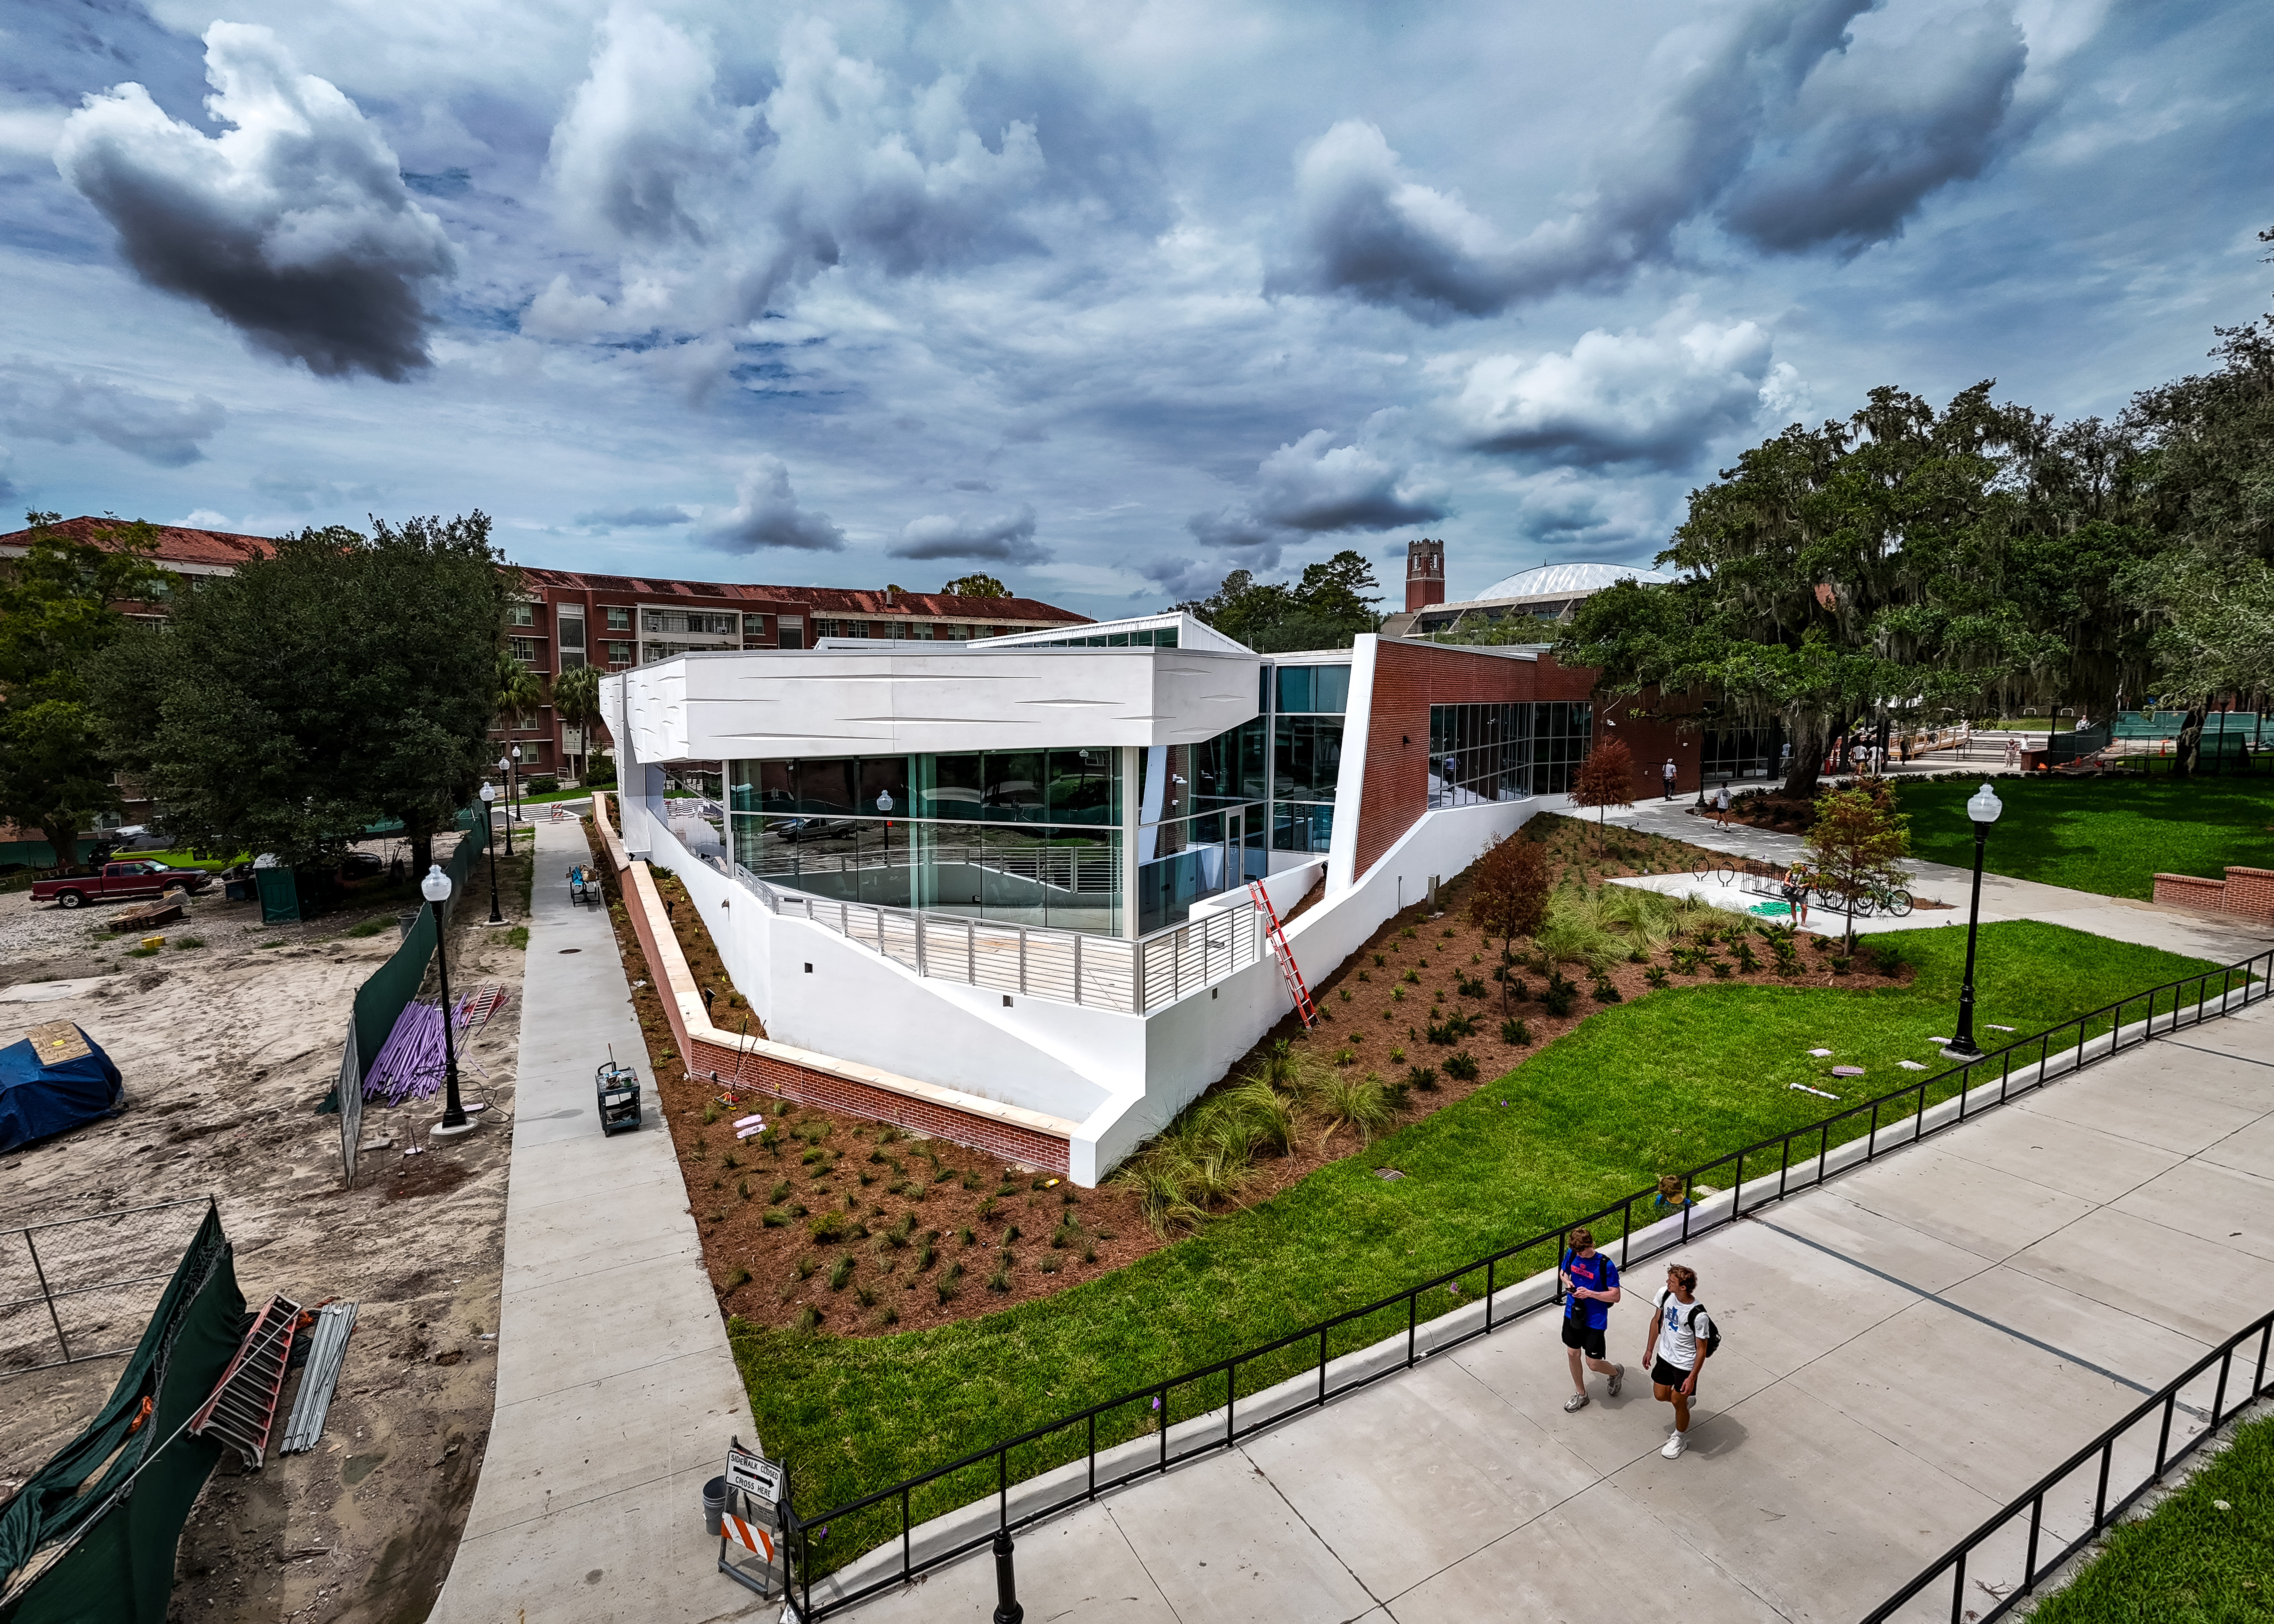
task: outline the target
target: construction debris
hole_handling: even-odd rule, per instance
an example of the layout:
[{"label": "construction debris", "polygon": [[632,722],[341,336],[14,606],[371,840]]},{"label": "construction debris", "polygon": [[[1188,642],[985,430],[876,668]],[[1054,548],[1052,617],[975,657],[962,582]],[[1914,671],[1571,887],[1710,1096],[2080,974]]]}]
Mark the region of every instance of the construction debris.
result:
[{"label": "construction debris", "polygon": [[354,1301],[329,1303],[318,1311],[311,1339],[311,1349],[279,1453],[289,1454],[312,1451],[319,1442],[338,1380],[359,1305]]}]

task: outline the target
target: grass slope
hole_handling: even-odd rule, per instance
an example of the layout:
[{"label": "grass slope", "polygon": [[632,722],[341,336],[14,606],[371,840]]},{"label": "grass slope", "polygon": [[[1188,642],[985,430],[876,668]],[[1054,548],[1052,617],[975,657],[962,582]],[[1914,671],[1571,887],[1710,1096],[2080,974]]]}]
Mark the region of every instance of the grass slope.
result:
[{"label": "grass slope", "polygon": [[[1064,1413],[1254,1346],[1454,1267],[1752,1140],[1819,1120],[1832,1106],[1786,1086],[1802,1080],[1859,1099],[1902,1085],[1901,1057],[1941,1066],[1928,1037],[1950,1031],[1965,945],[1962,929],[1886,936],[1919,971],[1911,986],[1864,994],[1833,987],[1683,987],[1608,1009],[1488,1087],[1124,1270],[1066,1293],[937,1329],[864,1340],[733,1324],[732,1337],[763,1435],[790,1459],[808,1512],[847,1500]],[[2043,924],[1986,926],[1977,980],[1979,1019],[2035,1033],[2127,994],[2202,967],[2174,955]],[[992,1489],[991,1469],[916,1500],[918,1519]],[[1404,1324],[1403,1305],[1337,1336],[1336,1352],[1374,1341]],[[897,1530],[896,1517],[844,1530],[831,1547],[839,1560]],[[1242,1391],[1256,1390],[1302,1366],[1302,1352],[1242,1372]],[[1034,1448],[1014,1471],[1080,1453],[1075,1436]],[[1100,1423],[1101,1441],[1145,1430],[1148,1417],[1137,1409]],[[1867,1077],[1834,1084],[1826,1071],[1834,1062],[1866,1066]],[[1172,1399],[1177,1417],[1209,1408],[1207,1394]],[[1395,1166],[1407,1177],[1388,1183],[1373,1169]],[[1812,1046],[1834,1049],[1834,1061],[1810,1059]]]},{"label": "grass slope", "polygon": [[[2225,865],[2274,867],[2274,792],[2262,778],[2233,777],[2191,779],[1999,779],[1997,792],[2007,808],[1986,843],[1985,867],[1992,872],[2108,896],[2149,899],[2156,871],[2220,877]],[[1974,837],[1963,805],[1978,786],[1971,782],[1903,783],[1899,790],[1901,809],[1909,815],[1912,853],[1924,860],[1971,868]]]},{"label": "grass slope", "polygon": [[2063,1589],[2038,1605],[2031,1615],[2034,1624],[2274,1624],[2274,1421],[2263,1420],[2239,1429],[2233,1442],[2143,1521],[2115,1530],[2103,1552]]}]

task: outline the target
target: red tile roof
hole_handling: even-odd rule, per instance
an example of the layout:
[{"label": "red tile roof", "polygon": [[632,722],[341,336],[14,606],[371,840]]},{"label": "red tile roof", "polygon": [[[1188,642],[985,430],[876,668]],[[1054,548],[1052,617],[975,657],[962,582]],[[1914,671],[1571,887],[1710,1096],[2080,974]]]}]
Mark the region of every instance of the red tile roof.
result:
[{"label": "red tile roof", "polygon": [[[1021,598],[972,598],[941,594],[899,593],[888,603],[882,590],[810,588],[618,576],[523,566],[520,572],[529,587],[647,598],[681,597],[779,605],[832,618],[867,619],[904,615],[1020,623],[1088,624],[1088,618],[1040,601]],[[275,543],[266,538],[169,526],[157,527],[158,562],[232,568],[250,559],[272,555]],[[59,523],[54,530],[77,538],[99,542],[119,521],[84,516]],[[31,532],[21,530],[0,536],[0,549],[25,547]]]},{"label": "red tile roof", "polygon": [[[188,564],[232,568],[250,560],[271,555],[275,550],[275,541],[267,538],[174,526],[158,526],[156,560],[162,564]],[[52,526],[55,531],[75,539],[100,544],[110,532],[124,527],[123,521],[82,515]],[[0,549],[23,549],[28,545],[32,533],[27,530],[0,535]]]}]

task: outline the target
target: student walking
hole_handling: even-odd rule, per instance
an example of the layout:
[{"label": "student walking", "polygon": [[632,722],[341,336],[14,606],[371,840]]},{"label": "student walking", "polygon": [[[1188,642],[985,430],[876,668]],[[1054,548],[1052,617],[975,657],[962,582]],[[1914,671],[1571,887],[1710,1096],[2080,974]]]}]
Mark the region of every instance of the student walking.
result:
[{"label": "student walking", "polygon": [[1590,1402],[1585,1387],[1585,1368],[1608,1376],[1607,1396],[1618,1396],[1626,1368],[1605,1359],[1608,1309],[1619,1301],[1622,1292],[1618,1267],[1596,1247],[1589,1229],[1580,1225],[1567,1235],[1568,1250],[1558,1272],[1567,1296],[1562,1335],[1576,1393],[1562,1405],[1567,1413],[1585,1408]]},{"label": "student walking", "polygon": [[1672,758],[1668,758],[1662,768],[1663,799],[1668,801],[1674,800],[1677,771],[1676,763]]},{"label": "student walking", "polygon": [[1713,813],[1717,826],[1727,828],[1731,805],[1731,795],[1728,786],[1724,784],[1718,791],[1713,802]]},{"label": "student walking", "polygon": [[1675,1426],[1661,1453],[1665,1459],[1678,1459],[1685,1450],[1693,1399],[1706,1361],[1720,1336],[1706,1307],[1695,1298],[1696,1272],[1676,1264],[1667,1270],[1667,1288],[1657,1297],[1652,1334],[1643,1358],[1650,1371],[1655,1399],[1674,1405]]}]

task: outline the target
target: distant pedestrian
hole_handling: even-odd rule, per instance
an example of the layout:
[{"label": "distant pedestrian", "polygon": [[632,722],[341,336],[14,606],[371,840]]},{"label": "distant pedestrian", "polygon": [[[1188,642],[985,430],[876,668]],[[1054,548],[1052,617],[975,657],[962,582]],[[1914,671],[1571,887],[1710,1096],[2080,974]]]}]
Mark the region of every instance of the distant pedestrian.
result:
[{"label": "distant pedestrian", "polygon": [[1693,1400],[1706,1361],[1719,1336],[1708,1311],[1695,1298],[1696,1272],[1676,1264],[1667,1270],[1667,1287],[1657,1297],[1651,1335],[1643,1359],[1650,1369],[1655,1399],[1673,1405],[1676,1422],[1660,1454],[1668,1460],[1679,1458],[1685,1449]]},{"label": "distant pedestrian", "polygon": [[1911,757],[1911,737],[1906,733],[1899,740],[1899,752],[1901,764],[1907,766]]},{"label": "distant pedestrian", "polygon": [[1605,1356],[1608,1310],[1621,1299],[1620,1273],[1612,1259],[1597,1250],[1590,1230],[1583,1226],[1572,1229],[1567,1237],[1569,1248],[1559,1269],[1560,1282],[1567,1295],[1562,1335],[1576,1392],[1562,1406],[1567,1412],[1577,1411],[1590,1402],[1585,1387],[1585,1369],[1608,1376],[1607,1396],[1616,1398],[1621,1389],[1626,1367],[1608,1362]]},{"label": "distant pedestrian", "polygon": [[2020,760],[2020,741],[2010,737],[2005,743],[2005,765],[2010,769],[2018,767]]},{"label": "distant pedestrian", "polygon": [[1674,799],[1677,772],[1676,763],[1674,759],[1668,757],[1662,769],[1663,798],[1669,801]]},{"label": "distant pedestrian", "polygon": [[1713,803],[1713,813],[1717,826],[1727,828],[1731,805],[1731,798],[1728,787],[1725,783],[1717,792]]}]

